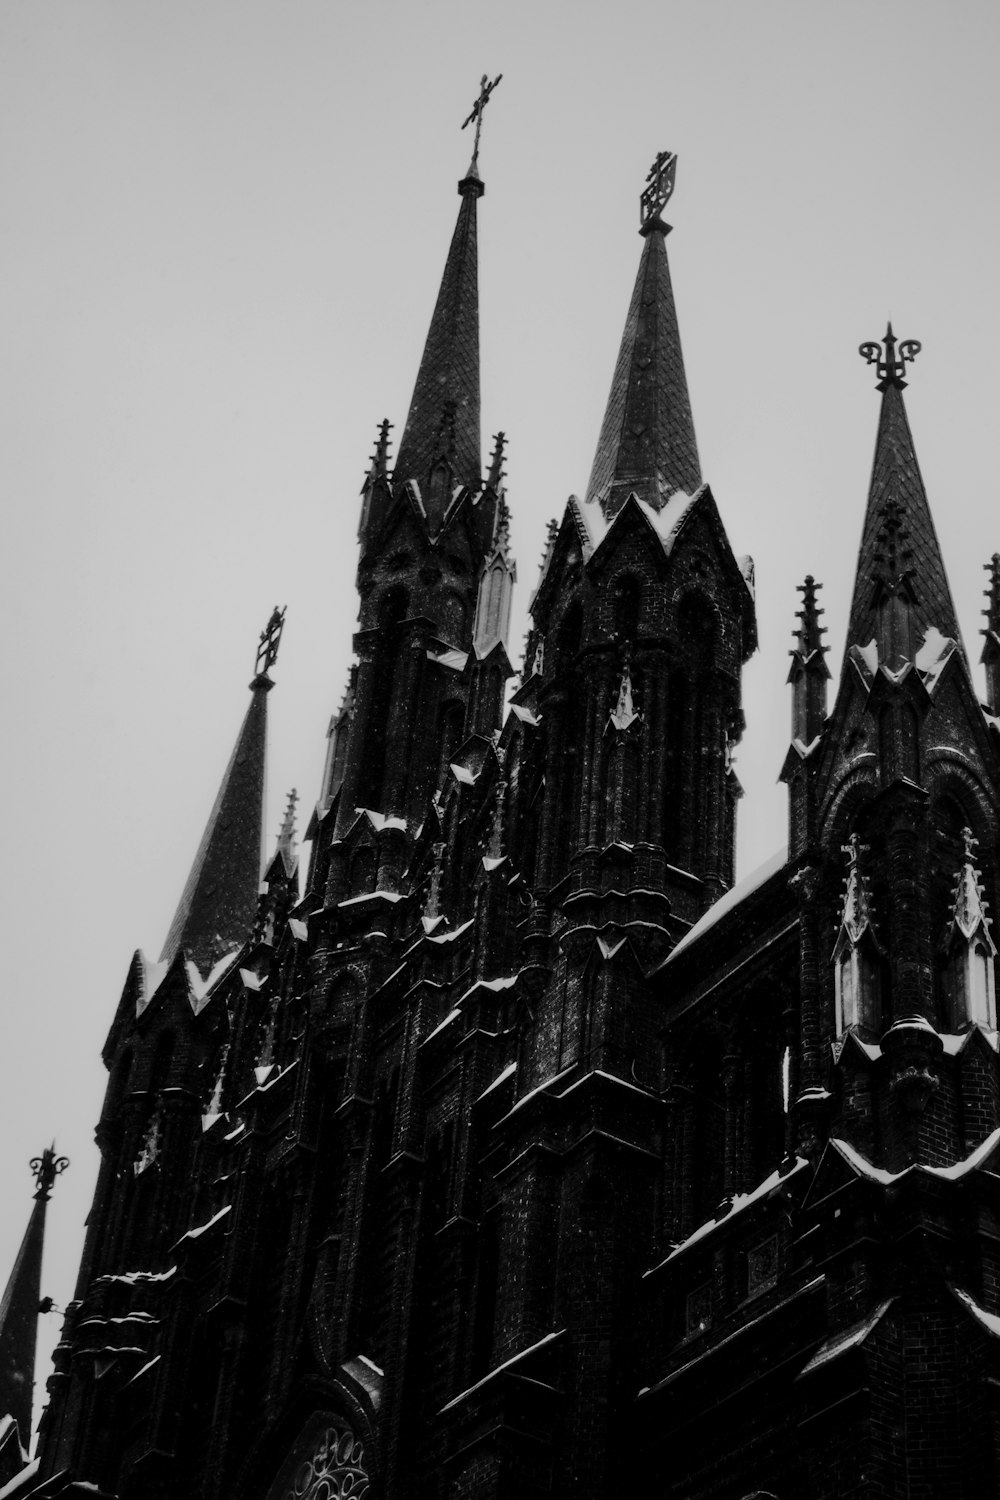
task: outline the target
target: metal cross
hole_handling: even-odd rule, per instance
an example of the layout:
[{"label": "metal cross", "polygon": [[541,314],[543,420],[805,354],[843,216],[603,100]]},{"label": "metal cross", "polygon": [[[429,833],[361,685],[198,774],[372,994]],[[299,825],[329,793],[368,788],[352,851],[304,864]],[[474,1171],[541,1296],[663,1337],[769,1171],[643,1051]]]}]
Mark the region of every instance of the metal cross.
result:
[{"label": "metal cross", "polygon": [[660,151],[647,175],[645,187],[640,197],[640,221],[643,228],[659,216],[674,191],[677,160],[676,152]]},{"label": "metal cross", "polygon": [[470,113],[464,121],[461,128],[464,129],[475,120],[475,130],[474,147],[472,155],[474,161],[477,160],[481,129],[483,111],[493,91],[502,79],[502,74],[498,74],[493,81],[489,83],[487,74],[482,76],[479,96]]},{"label": "metal cross", "polygon": [[282,633],[286,609],[275,607],[267,626],[260,636],[255,665],[255,677],[265,676],[276,661]]},{"label": "metal cross", "polygon": [[[876,388],[882,392],[892,385],[904,388],[906,384],[902,377],[906,363],[913,361],[921,349],[920,341],[906,340],[898,344],[898,357],[896,340],[890,323],[888,323],[883,343],[873,342],[867,342],[859,346],[859,354],[866,359],[866,363],[875,365],[880,378]],[[886,355],[882,359],[883,344]]]}]

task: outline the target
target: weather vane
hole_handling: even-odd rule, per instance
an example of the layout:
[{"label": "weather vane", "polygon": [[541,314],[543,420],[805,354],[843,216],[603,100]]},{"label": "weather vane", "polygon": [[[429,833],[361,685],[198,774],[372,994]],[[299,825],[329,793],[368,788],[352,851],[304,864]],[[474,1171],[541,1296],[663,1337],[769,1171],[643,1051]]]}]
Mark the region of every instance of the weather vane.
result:
[{"label": "weather vane", "polygon": [[[907,382],[902,378],[906,362],[913,361],[921,349],[920,341],[906,340],[899,343],[897,356],[897,345],[890,322],[887,326],[884,342],[867,342],[859,346],[859,354],[870,364],[875,364],[880,378],[876,388],[883,392],[892,384],[903,390]],[[883,358],[883,343],[885,353]]]},{"label": "weather vane", "polygon": [[480,138],[483,111],[493,91],[502,79],[503,74],[498,74],[493,81],[489,83],[487,74],[482,76],[479,95],[471,111],[461,126],[463,130],[475,120],[475,129],[474,146],[472,156],[473,161],[477,161]]},{"label": "weather vane", "polygon": [[276,661],[282,633],[286,609],[275,607],[264,631],[260,634],[255,666],[255,679],[265,676]]},{"label": "weather vane", "polygon": [[660,151],[647,175],[645,187],[640,197],[640,227],[645,228],[659,218],[661,212],[674,191],[677,162],[676,152]]}]

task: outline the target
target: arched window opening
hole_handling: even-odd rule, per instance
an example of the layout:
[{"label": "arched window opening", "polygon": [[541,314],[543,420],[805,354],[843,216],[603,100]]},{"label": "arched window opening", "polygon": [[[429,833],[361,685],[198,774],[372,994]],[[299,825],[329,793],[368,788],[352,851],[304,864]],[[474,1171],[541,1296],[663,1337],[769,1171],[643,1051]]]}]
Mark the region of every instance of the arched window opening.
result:
[{"label": "arched window opening", "polygon": [[637,638],[641,619],[642,593],[641,583],[632,575],[623,575],[615,581],[613,596],[613,627],[616,637],[621,641],[634,642]]},{"label": "arched window opening", "polygon": [[872,846],[855,831],[844,846],[847,867],[840,912],[840,924],[833,951],[836,1032],[839,1037],[852,1029],[876,1035],[881,1029],[882,1003],[881,984],[882,952],[876,929],[876,908],[872,893]]},{"label": "arched window opening", "polygon": [[375,852],[370,846],[364,846],[357,849],[352,856],[350,866],[350,891],[352,897],[368,893],[373,890],[375,881]]}]

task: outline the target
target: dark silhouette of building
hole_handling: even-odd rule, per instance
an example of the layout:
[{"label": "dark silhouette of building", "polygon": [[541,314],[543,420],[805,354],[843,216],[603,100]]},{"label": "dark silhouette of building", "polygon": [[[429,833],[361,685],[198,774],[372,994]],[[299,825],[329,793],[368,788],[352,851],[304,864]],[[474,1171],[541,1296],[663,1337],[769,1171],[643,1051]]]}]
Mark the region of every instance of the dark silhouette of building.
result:
[{"label": "dark silhouette of building", "polygon": [[903,373],[917,346],[887,337],[862,349],[877,370],[881,409],[842,673],[830,714],[818,584],[805,580],[792,659],[788,848],[734,889],[735,746],[742,734],[741,667],[756,646],[752,566],[734,556],[698,458],[665,245],[673,158],[659,157],[643,200],[641,258],[588,491],[550,528],[521,675],[510,694],[506,638],[513,581],[500,433],[481,480],[476,239],[481,182],[474,155],[395,466],[383,422],[361,500],[357,661],[336,719],[300,881],[290,809],[258,895],[264,717],[281,616],[265,632],[245,723],[159,965],[136,954],[104,1052],[110,1079],[98,1136],[103,1160],[76,1293],[57,1353],[36,1463],[5,1494],[156,1500],[458,1500],[462,1497],[979,1497],[998,1493],[1000,1117],[992,913],[998,901],[1000,557],[990,564],[985,709],[972,683],[903,404]]}]

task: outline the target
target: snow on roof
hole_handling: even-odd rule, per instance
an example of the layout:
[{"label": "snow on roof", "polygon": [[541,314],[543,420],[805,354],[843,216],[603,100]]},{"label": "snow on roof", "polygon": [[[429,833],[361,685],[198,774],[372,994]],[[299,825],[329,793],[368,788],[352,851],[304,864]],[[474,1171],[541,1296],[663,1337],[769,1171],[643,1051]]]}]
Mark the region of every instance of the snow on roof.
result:
[{"label": "snow on roof", "polygon": [[514,704],[510,704],[511,711],[518,720],[531,726],[537,726],[540,722],[541,717],[522,705]]},{"label": "snow on roof", "polygon": [[428,1035],[424,1040],[428,1042],[434,1038],[459,1017],[461,1013],[457,1007],[451,1010],[448,1014]]},{"label": "snow on roof", "polygon": [[958,645],[953,638],[946,637],[934,624],[926,628],[922,644],[915,655],[914,664],[924,676],[925,685],[931,692],[945,664]]},{"label": "snow on roof", "polygon": [[965,1290],[952,1283],[948,1283],[949,1289],[957,1299],[971,1314],[984,1329],[994,1337],[1000,1337],[1000,1317],[980,1307],[970,1294]]},{"label": "snow on roof", "polygon": [[783,1172],[780,1167],[776,1169],[755,1188],[748,1193],[734,1195],[730,1206],[725,1214],[705,1222],[683,1241],[677,1244],[663,1260],[646,1272],[643,1276],[649,1276],[687,1250],[690,1246],[706,1237],[717,1228],[732,1221],[732,1219],[752,1204],[765,1198],[776,1188],[788,1181],[809,1164],[805,1158],[798,1157],[790,1169]]},{"label": "snow on roof", "polygon": [[948,1166],[941,1166],[923,1163],[915,1163],[896,1172],[875,1166],[847,1142],[837,1138],[831,1138],[830,1144],[859,1175],[887,1187],[910,1173],[921,1172],[946,1180],[957,1180],[981,1166],[1000,1143],[1000,1127],[994,1131],[965,1158]]},{"label": "snow on roof", "polygon": [[664,962],[669,963],[682,951],[700,937],[786,864],[788,857],[787,848],[783,847],[720,897],[681,939]]},{"label": "snow on roof", "polygon": [[516,1072],[517,1066],[516,1062],[512,1062],[507,1065],[487,1087],[483,1091],[473,1103],[477,1103],[484,1099],[493,1091]]},{"label": "snow on roof", "polygon": [[233,964],[241,950],[236,947],[218,960],[204,977],[193,959],[187,958],[184,963],[189,984],[190,1002],[196,1016],[203,1009],[216,985]]},{"label": "snow on roof", "polygon": [[464,669],[468,659],[468,654],[456,649],[447,649],[441,652],[435,652],[430,650],[426,652],[427,659],[458,672]]},{"label": "snow on roof", "polygon": [[459,999],[458,1004],[460,1005],[478,990],[486,990],[497,992],[512,987],[517,981],[519,975],[490,979],[488,980],[476,980]]},{"label": "snow on roof", "polygon": [[474,919],[470,918],[455,929],[440,934],[436,933],[428,935],[427,941],[437,944],[449,943],[453,941],[470,928],[473,924]]},{"label": "snow on roof", "polygon": [[124,1284],[131,1285],[162,1282],[173,1277],[176,1272],[176,1266],[172,1266],[166,1272],[156,1273],[141,1270],[122,1273],[107,1274],[96,1279],[98,1283]]},{"label": "snow on roof", "polygon": [[633,493],[609,523],[598,501],[582,502],[575,496],[570,496],[568,506],[589,545],[591,553],[598,549],[630,501],[640,509],[661,541],[665,555],[670,555],[683,522],[694,505],[707,491],[707,484],[701,484],[691,495],[682,490],[675,491],[659,511]]},{"label": "snow on roof", "polygon": [[136,1017],[140,1016],[154,997],[170,966],[169,961],[152,961],[147,958],[142,950],[138,950],[137,955],[139,962],[139,992],[136,1002]]},{"label": "snow on roof", "polygon": [[161,1355],[156,1355],[146,1362],[126,1384],[129,1385],[133,1384],[150,1371],[161,1359]]},{"label": "snow on roof", "polygon": [[7,1500],[7,1497],[12,1497],[31,1479],[36,1475],[40,1466],[40,1457],[36,1457],[6,1484],[0,1490],[0,1500]]},{"label": "snow on roof", "polygon": [[251,990],[259,991],[264,983],[265,976],[259,975],[255,971],[244,968],[240,968],[240,976],[245,987]]},{"label": "snow on roof", "polygon": [[828,1339],[816,1352],[800,1372],[800,1377],[812,1372],[828,1363],[850,1349],[859,1346],[865,1340],[893,1303],[895,1297],[890,1297],[881,1303],[871,1315]]},{"label": "snow on roof", "polygon": [[401,893],[382,890],[376,890],[363,893],[357,896],[345,899],[337,904],[341,908],[350,906],[375,899],[395,903],[405,898]]},{"label": "snow on roof", "polygon": [[359,813],[368,818],[373,828],[377,831],[382,831],[386,829],[394,829],[405,831],[407,826],[405,819],[394,815],[388,815],[378,811],[362,807],[355,810]]},{"label": "snow on roof", "polygon": [[508,1117],[520,1109],[537,1096],[554,1085],[566,1078],[574,1071],[576,1064],[572,1062],[557,1073],[536,1086],[515,1102],[508,1113]]},{"label": "snow on roof", "polygon": [[480,773],[469,770],[463,766],[451,763],[449,767],[456,780],[461,784],[474,785]]},{"label": "snow on roof", "polygon": [[232,1205],[228,1204],[221,1209],[202,1225],[190,1229],[176,1241],[176,1245],[181,1245],[184,1241],[198,1239],[231,1212]]},{"label": "snow on roof", "polygon": [[462,1392],[441,1408],[441,1413],[452,1408],[497,1375],[510,1368],[561,1336],[566,1329],[559,1329],[547,1334],[536,1342],[495,1367],[477,1382]]},{"label": "snow on roof", "polygon": [[483,868],[488,872],[492,872],[501,866],[507,860],[507,856],[483,856],[482,861]]}]

